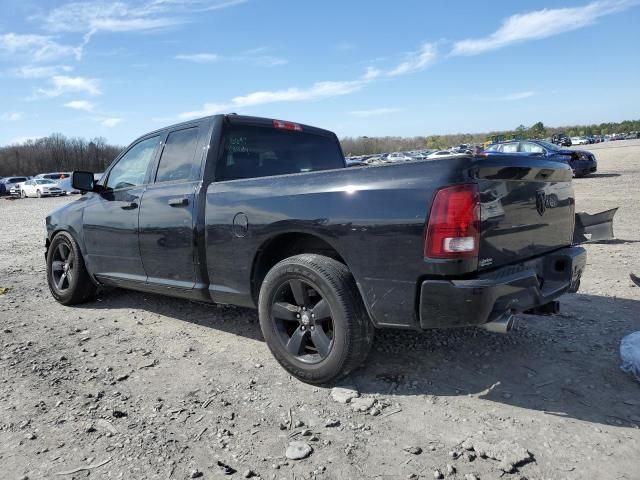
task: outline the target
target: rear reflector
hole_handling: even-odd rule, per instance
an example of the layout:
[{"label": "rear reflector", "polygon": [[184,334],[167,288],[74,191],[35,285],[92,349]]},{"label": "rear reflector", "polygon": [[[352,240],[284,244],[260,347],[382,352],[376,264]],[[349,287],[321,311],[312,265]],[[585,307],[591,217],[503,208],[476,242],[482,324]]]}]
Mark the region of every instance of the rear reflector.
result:
[{"label": "rear reflector", "polygon": [[429,258],[450,259],[477,257],[478,253],[480,228],[480,205],[478,188],[476,184],[462,184],[443,188],[437,192],[432,205],[427,228],[424,245],[424,256]]},{"label": "rear reflector", "polygon": [[292,122],[277,120],[273,120],[273,124],[274,128],[287,129],[285,130],[301,131],[303,130],[301,125]]}]

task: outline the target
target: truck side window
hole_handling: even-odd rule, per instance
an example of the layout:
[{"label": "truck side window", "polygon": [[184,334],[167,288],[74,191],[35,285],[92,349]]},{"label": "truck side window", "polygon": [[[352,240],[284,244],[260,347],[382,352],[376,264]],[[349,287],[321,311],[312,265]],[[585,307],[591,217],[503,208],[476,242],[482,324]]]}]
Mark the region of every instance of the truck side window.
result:
[{"label": "truck side window", "polygon": [[171,132],[168,137],[161,156],[155,181],[158,182],[164,182],[190,179],[194,162],[198,137],[198,126],[177,131]]},{"label": "truck side window", "polygon": [[223,153],[217,176],[217,180],[230,180],[259,177],[344,168],[344,159],[337,139],[330,136],[313,133],[294,131],[285,131],[274,128],[258,126],[239,125],[229,127],[225,134]]},{"label": "truck side window", "polygon": [[109,174],[107,181],[106,187],[114,190],[119,189],[142,185],[144,182],[147,170],[152,159],[160,138],[158,135],[141,141],[128,150],[112,169]]}]

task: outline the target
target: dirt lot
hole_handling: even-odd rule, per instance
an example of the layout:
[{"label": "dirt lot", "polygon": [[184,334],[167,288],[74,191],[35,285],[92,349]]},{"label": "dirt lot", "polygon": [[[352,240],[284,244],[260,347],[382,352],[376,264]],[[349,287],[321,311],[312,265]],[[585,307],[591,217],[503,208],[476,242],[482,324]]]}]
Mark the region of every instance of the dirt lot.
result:
[{"label": "dirt lot", "polygon": [[[10,287],[0,298],[0,479],[81,478],[221,478],[235,469],[230,478],[259,477],[266,479],[403,478],[437,478],[438,469],[446,478],[583,479],[640,479],[640,384],[621,372],[618,349],[621,336],[640,329],[640,290],[629,281],[629,271],[640,273],[640,140],[591,146],[599,160],[599,174],[575,181],[578,210],[596,212],[620,205],[616,221],[617,241],[587,246],[590,262],[579,293],[563,297],[561,314],[543,317],[521,316],[514,331],[504,336],[470,329],[434,332],[379,332],[368,364],[345,382],[361,396],[348,403],[338,402],[356,394],[309,386],[289,377],[276,363],[262,340],[255,311],[223,306],[208,306],[146,294],[112,290],[83,307],[67,308],[55,303],[46,288],[43,252],[45,214],[68,199],[32,199],[0,202],[0,287]],[[306,460],[288,460],[284,454],[291,440],[302,440],[314,450]]]}]

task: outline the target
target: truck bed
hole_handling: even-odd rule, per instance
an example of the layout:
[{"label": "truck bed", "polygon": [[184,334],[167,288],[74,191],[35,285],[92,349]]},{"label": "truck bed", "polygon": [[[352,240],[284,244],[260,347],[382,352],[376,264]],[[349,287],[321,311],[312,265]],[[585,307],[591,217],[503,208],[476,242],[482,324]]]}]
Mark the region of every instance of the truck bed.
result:
[{"label": "truck bed", "polygon": [[[505,156],[498,159],[468,156],[449,159],[420,161],[218,182],[210,183],[206,190],[205,218],[209,290],[214,301],[254,306],[256,299],[256,285],[252,284],[255,254],[283,235],[299,234],[317,237],[337,252],[353,273],[373,321],[378,326],[417,327],[419,322],[416,306],[421,281],[427,278],[465,279],[477,276],[478,272],[520,262],[571,244],[573,224],[573,197],[570,168],[555,162],[532,162],[525,159]],[[467,258],[454,261],[425,258],[423,249],[426,225],[434,196],[443,185],[477,183],[481,193],[480,258]],[[562,192],[553,208],[546,207],[542,215],[537,210],[539,192]],[[247,223],[247,232],[240,238],[228,218],[241,211]]]}]

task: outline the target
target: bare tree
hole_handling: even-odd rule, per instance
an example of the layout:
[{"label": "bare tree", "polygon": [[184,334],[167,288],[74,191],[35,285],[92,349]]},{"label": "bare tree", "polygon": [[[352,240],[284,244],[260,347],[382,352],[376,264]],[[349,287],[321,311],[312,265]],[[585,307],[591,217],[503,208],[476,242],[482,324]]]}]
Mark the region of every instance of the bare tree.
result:
[{"label": "bare tree", "polygon": [[0,176],[19,175],[34,175],[41,173],[59,171],[84,170],[102,172],[113,160],[122,148],[118,146],[108,144],[105,138],[100,137],[88,140],[78,137],[68,138],[61,134],[55,133],[50,136],[0,148]]}]

